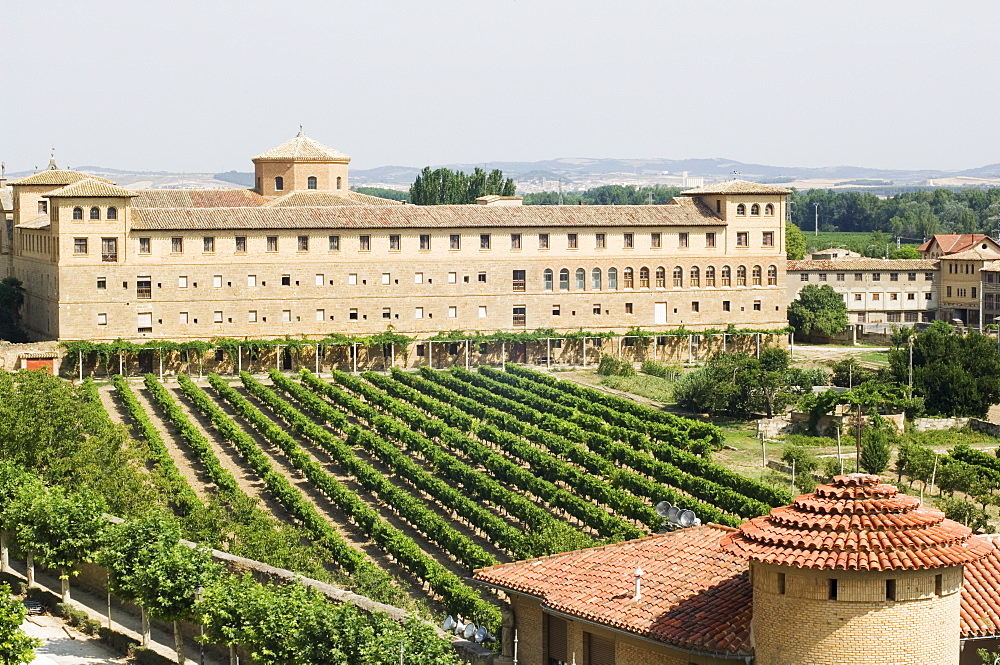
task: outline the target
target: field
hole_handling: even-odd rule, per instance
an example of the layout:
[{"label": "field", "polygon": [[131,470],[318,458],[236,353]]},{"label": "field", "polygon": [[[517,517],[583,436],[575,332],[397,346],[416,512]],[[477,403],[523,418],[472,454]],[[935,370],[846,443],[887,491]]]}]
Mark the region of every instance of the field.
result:
[{"label": "field", "polygon": [[[802,232],[806,235],[807,251],[813,251],[825,249],[832,247],[850,246],[869,242],[871,236],[870,232],[826,232],[822,231],[816,234],[809,228],[804,228]],[[896,249],[894,241],[889,245],[889,251]],[[903,243],[901,247],[909,244],[915,247],[920,245],[912,243]]]},{"label": "field", "polygon": [[654,507],[662,499],[695,512],[702,520],[735,525],[792,499],[788,491],[752,481],[707,459],[708,452],[722,443],[721,429],[533,371],[512,367],[506,372],[484,368],[475,373],[463,370],[351,374],[335,373],[331,382],[306,372],[291,378],[274,372],[266,382],[245,374],[237,381],[213,375],[197,383],[182,374],[176,384],[161,385],[150,375],[143,386],[119,379],[99,394],[112,419],[131,425],[135,435],[152,441],[154,463],[172,469],[188,501],[203,501],[216,492],[245,492],[284,522],[302,525],[312,540],[330,552],[331,565],[350,575],[358,592],[376,594],[393,584],[419,603],[493,627],[500,620],[495,597],[465,580],[473,568],[654,533],[662,526]]}]

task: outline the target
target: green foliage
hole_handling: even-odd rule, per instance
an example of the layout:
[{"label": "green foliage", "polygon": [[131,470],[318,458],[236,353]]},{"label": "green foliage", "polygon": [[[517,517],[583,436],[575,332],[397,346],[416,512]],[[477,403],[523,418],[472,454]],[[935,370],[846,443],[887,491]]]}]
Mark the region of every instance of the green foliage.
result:
[{"label": "green foliage", "polygon": [[959,522],[979,533],[992,533],[994,529],[990,523],[990,515],[985,511],[978,508],[970,502],[955,497],[947,497],[936,500],[936,504],[945,514],[946,518]]},{"label": "green foliage", "polygon": [[[960,334],[943,322],[935,322],[925,331],[914,336],[912,345],[913,365],[913,394],[923,396],[926,410],[929,414],[936,415],[985,417],[990,405],[1000,402],[1000,353],[995,342],[988,337],[975,332]],[[909,349],[905,346],[889,351],[890,372],[896,382],[906,385],[909,374]]]},{"label": "green foliage", "polygon": [[819,459],[813,452],[802,446],[796,445],[788,445],[783,450],[780,460],[791,467],[794,463],[796,475],[801,474],[808,475],[819,469]]},{"label": "green foliage", "polygon": [[785,440],[788,444],[801,447],[835,447],[837,444],[836,439],[830,437],[816,436],[810,436],[799,434],[790,434],[785,437]]},{"label": "green foliage", "polygon": [[911,245],[903,246],[898,249],[891,250],[889,256],[890,259],[920,259],[921,255],[917,248]]},{"label": "green foliage", "polygon": [[[633,185],[605,185],[578,192],[563,192],[562,197],[563,205],[645,205],[649,204],[660,205],[668,203],[681,192],[680,188],[658,185],[640,187]],[[524,205],[557,205],[560,201],[560,194],[556,192],[527,193],[524,197]]]},{"label": "green foliage", "polygon": [[409,201],[410,197],[408,192],[399,190],[381,187],[357,186],[350,189],[359,193],[377,197],[399,201]]},{"label": "green foliage", "polygon": [[791,222],[786,222],[785,228],[786,228],[785,246],[786,250],[786,258],[790,260],[800,260],[804,258],[806,251],[806,237],[800,228]]},{"label": "green foliage", "polygon": [[107,524],[103,514],[105,507],[104,501],[86,487],[73,492],[58,485],[39,492],[32,492],[26,498],[25,504],[18,512],[18,518],[14,531],[17,542],[24,550],[32,553],[40,564],[48,568],[63,569],[66,575],[72,567],[79,563],[92,561],[94,554],[99,547]]},{"label": "green foliage", "polygon": [[897,443],[897,437],[893,426],[876,413],[871,416],[870,424],[863,430],[860,454],[860,466],[867,473],[878,475],[882,474],[887,468],[890,460],[892,448]]},{"label": "green foliage", "polygon": [[661,378],[666,378],[675,379],[679,377],[680,371],[677,366],[669,365],[650,360],[647,360],[642,363],[641,368],[642,373]]},{"label": "green foliage", "polygon": [[848,357],[831,363],[832,374],[831,381],[833,386],[852,388],[868,381],[872,381],[878,379],[878,372],[874,370],[860,365],[857,359],[853,357]]},{"label": "green foliage", "polygon": [[633,364],[628,361],[620,361],[608,354],[602,354],[597,370],[597,374],[604,376],[635,376],[636,374]]},{"label": "green foliage", "polygon": [[12,342],[28,342],[27,337],[21,326],[20,311],[25,299],[25,291],[21,281],[14,277],[6,277],[0,280],[0,339]]},{"label": "green foliage", "polygon": [[847,307],[842,296],[828,284],[820,285],[810,284],[802,288],[796,300],[789,304],[787,311],[789,323],[796,332],[807,335],[814,331],[831,336],[840,333],[848,325]]},{"label": "green foliage", "polygon": [[28,636],[21,628],[26,616],[26,610],[22,603],[11,597],[11,588],[6,584],[0,584],[0,665],[24,665],[31,662],[35,656],[34,649],[42,645],[42,641]]},{"label": "green foliage", "polygon": [[740,416],[748,416],[755,413],[765,413],[769,416],[796,400],[795,394],[811,388],[811,382],[818,377],[790,368],[788,354],[782,348],[762,349],[760,359],[745,353],[717,354],[709,359],[704,368],[685,375],[674,385],[674,396],[679,406],[689,411],[715,413],[722,412]]},{"label": "green foliage", "polygon": [[464,204],[475,204],[476,198],[486,195],[514,196],[515,186],[513,179],[504,177],[502,171],[495,169],[487,173],[477,166],[471,175],[445,168],[440,168],[432,171],[429,167],[425,167],[410,187],[410,202],[419,205]]}]

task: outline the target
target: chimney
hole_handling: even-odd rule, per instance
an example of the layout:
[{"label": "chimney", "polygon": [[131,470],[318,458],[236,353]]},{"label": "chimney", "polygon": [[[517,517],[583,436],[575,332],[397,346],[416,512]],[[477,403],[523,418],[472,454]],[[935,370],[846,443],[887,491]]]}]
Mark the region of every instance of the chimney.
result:
[{"label": "chimney", "polygon": [[641,566],[637,566],[634,572],[635,577],[634,586],[634,593],[633,602],[641,601],[641,579],[644,573]]}]

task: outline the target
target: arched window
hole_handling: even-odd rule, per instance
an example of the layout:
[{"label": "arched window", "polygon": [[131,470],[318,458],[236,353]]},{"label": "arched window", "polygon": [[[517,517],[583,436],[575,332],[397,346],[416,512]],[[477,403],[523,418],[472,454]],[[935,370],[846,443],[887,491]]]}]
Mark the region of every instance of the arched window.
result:
[{"label": "arched window", "polygon": [[577,269],[575,274],[576,288],[578,290],[586,290],[586,271],[582,268]]},{"label": "arched window", "polygon": [[623,270],[623,288],[629,289],[634,288],[634,273],[632,267],[628,267]]},{"label": "arched window", "polygon": [[753,285],[758,286],[762,284],[762,267],[758,265],[753,267],[752,272],[752,280]]},{"label": "arched window", "polygon": [[545,269],[543,273],[543,289],[547,291],[553,290],[553,271],[550,269]]},{"label": "arched window", "polygon": [[609,268],[607,272],[608,288],[616,290],[618,289],[618,272],[616,268]]},{"label": "arched window", "polygon": [[656,283],[656,288],[665,288],[665,268],[661,266],[656,269],[655,277]]},{"label": "arched window", "polygon": [[738,267],[737,271],[736,286],[746,286],[746,267],[742,265]]},{"label": "arched window", "polygon": [[336,189],[341,191],[342,187],[342,177],[338,176],[336,179]]},{"label": "arched window", "polygon": [[672,283],[674,287],[683,287],[683,270],[680,266],[673,268],[672,275]]},{"label": "arched window", "polygon": [[597,290],[602,290],[602,272],[600,268],[594,268],[591,273],[591,277],[592,289]]},{"label": "arched window", "polygon": [[770,204],[770,203],[765,205],[765,215],[768,216],[773,216],[774,214],[774,208],[773,204]]},{"label": "arched window", "polygon": [[692,287],[700,287],[700,271],[698,267],[692,267],[690,270],[690,280],[689,285]]},{"label": "arched window", "polygon": [[705,287],[715,287],[715,268],[712,266],[708,266],[705,271]]},{"label": "arched window", "polygon": [[731,270],[729,266],[723,266],[721,270],[721,286],[725,287],[727,286],[731,286]]},{"label": "arched window", "polygon": [[569,290],[569,270],[564,268],[560,270],[559,275],[559,289],[567,291]]},{"label": "arched window", "polygon": [[283,191],[283,177],[277,176],[274,180],[274,187],[275,191]]},{"label": "arched window", "polygon": [[767,273],[768,277],[767,278],[769,286],[773,286],[777,285],[777,267],[773,265],[769,267]]},{"label": "arched window", "polygon": [[741,216],[746,214],[746,209],[745,205],[741,203],[742,204],[738,204],[736,211],[736,214]]},{"label": "arched window", "polygon": [[759,216],[760,214],[760,208],[759,204],[754,203],[756,204],[752,204],[751,209],[751,215],[755,216]]},{"label": "arched window", "polygon": [[99,208],[95,206],[90,209],[89,218],[92,220],[100,220],[100,212]]},{"label": "arched window", "polygon": [[72,212],[72,220],[83,220],[83,210],[79,207],[75,207]]},{"label": "arched window", "polygon": [[307,189],[312,190],[317,190],[317,178],[314,176],[309,176],[307,179]]},{"label": "arched window", "polygon": [[109,207],[107,210],[107,220],[117,220],[117,209],[114,207]]},{"label": "arched window", "polygon": [[650,272],[648,267],[641,267],[639,273],[639,284],[640,288],[649,288],[650,284]]}]

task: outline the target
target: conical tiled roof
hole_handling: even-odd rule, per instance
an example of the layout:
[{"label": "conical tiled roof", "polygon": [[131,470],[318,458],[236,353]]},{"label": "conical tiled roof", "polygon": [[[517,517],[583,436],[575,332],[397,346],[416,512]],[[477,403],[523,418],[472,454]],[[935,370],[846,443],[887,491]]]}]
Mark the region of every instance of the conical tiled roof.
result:
[{"label": "conical tiled roof", "polygon": [[304,161],[327,162],[345,162],[350,161],[350,157],[343,153],[322,144],[306,136],[301,130],[294,138],[255,157],[251,161],[285,161],[300,162]]},{"label": "conical tiled roof", "polygon": [[862,474],[836,476],[832,484],[819,486],[815,493],[797,497],[791,506],[774,508],[769,515],[752,519],[725,540],[723,545],[728,551],[741,554],[752,561],[814,569],[879,571],[936,568],[970,563],[990,554],[992,549],[988,543],[972,536],[971,529],[946,518],[940,510],[921,505],[917,498],[900,493],[896,487],[881,483],[879,476]]}]

